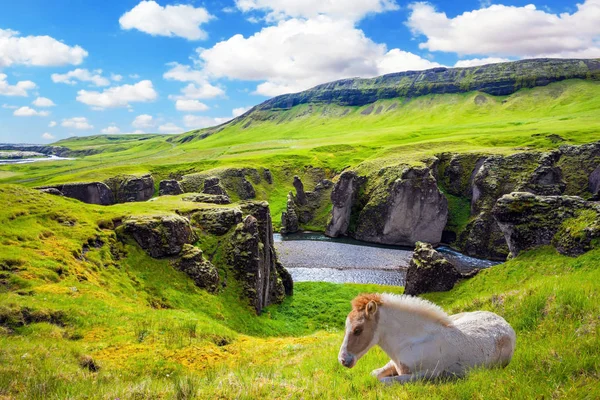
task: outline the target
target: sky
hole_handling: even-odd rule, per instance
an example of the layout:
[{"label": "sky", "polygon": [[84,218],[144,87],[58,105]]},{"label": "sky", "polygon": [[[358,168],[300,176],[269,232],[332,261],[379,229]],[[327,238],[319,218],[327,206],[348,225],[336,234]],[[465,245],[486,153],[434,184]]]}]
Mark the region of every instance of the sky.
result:
[{"label": "sky", "polygon": [[438,67],[469,66],[534,57],[600,58],[600,0],[544,0],[540,2],[503,0],[499,1],[483,0],[412,2],[396,0],[162,0],[150,1],[128,0],[23,0],[15,1],[1,0],[0,9],[0,143],[51,143],[68,137],[100,134],[165,133],[173,134],[223,123],[272,96],[308,89],[318,84],[349,77],[371,77],[393,72]]}]

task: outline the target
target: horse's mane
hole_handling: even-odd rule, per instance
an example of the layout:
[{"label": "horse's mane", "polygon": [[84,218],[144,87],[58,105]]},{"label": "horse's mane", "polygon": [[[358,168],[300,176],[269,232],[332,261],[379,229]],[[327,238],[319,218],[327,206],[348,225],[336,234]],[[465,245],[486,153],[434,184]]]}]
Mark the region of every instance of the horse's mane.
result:
[{"label": "horse's mane", "polygon": [[434,321],[445,326],[450,326],[453,324],[448,314],[439,306],[427,300],[421,299],[422,298],[406,295],[397,295],[386,293],[381,295],[382,304],[405,311],[417,314],[423,317]]}]

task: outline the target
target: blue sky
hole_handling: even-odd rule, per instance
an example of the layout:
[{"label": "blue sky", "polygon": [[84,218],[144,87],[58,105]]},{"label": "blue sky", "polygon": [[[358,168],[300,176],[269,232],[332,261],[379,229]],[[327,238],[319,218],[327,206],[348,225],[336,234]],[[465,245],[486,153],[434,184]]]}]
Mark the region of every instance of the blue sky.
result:
[{"label": "blue sky", "polygon": [[122,1],[20,0],[3,4],[0,16],[0,142],[31,143],[48,143],[68,137],[106,133],[178,133],[223,122],[274,95],[307,89],[319,83],[354,76],[368,77],[396,71],[425,69],[436,66],[464,66],[534,57],[600,58],[600,0],[530,2],[526,1],[459,1],[404,2],[397,0],[318,0]]}]

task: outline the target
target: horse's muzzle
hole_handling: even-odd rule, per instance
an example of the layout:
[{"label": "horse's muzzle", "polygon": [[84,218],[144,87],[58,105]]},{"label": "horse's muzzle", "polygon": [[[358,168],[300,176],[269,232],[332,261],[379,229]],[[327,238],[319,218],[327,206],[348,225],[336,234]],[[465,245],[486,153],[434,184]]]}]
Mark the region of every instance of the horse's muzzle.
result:
[{"label": "horse's muzzle", "polygon": [[347,353],[345,354],[340,354],[339,357],[339,361],[344,367],[351,368],[356,364],[356,358],[351,354]]}]

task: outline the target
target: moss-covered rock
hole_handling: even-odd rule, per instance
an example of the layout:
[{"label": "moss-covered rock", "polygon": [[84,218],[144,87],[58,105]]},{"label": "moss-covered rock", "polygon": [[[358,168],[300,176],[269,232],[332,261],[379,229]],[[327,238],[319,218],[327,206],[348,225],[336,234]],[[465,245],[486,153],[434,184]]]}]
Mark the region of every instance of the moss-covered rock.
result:
[{"label": "moss-covered rock", "polygon": [[347,235],[349,230],[352,216],[352,211],[356,203],[359,189],[365,182],[366,178],[360,176],[354,171],[345,171],[340,176],[331,193],[331,199],[333,206],[331,217],[325,232],[326,236],[336,237],[343,235]]},{"label": "moss-covered rock", "polygon": [[140,177],[132,175],[119,175],[105,180],[106,185],[110,188],[113,193],[116,202],[119,203],[143,201],[149,200],[154,195],[154,180],[151,174],[147,174]]},{"label": "moss-covered rock", "polygon": [[539,196],[528,193],[517,192],[506,195],[499,199],[493,210],[494,216],[507,241],[511,256],[517,256],[520,252],[544,245],[553,245],[562,254],[576,256],[588,251],[593,247],[600,236],[600,205],[574,196]]},{"label": "moss-covered rock", "polygon": [[454,286],[463,276],[457,269],[428,243],[417,242],[415,248],[406,276],[405,290],[405,294],[414,295],[418,295],[424,293],[446,291],[451,290]]},{"label": "moss-covered rock", "polygon": [[66,197],[73,198],[85,203],[101,205],[110,205],[115,203],[115,198],[110,188],[104,182],[91,182],[87,183],[84,182],[80,183],[72,183],[50,186],[40,187],[37,189],[44,190],[52,189],[53,194],[58,194],[53,190],[56,190]]},{"label": "moss-covered rock", "polygon": [[186,201],[202,203],[219,204],[231,204],[231,199],[226,195],[218,195],[202,193],[192,193],[182,198],[182,200]]},{"label": "moss-covered rock", "polygon": [[167,195],[178,195],[183,193],[183,190],[177,180],[164,180],[160,182],[159,187],[159,194],[160,196]]},{"label": "moss-covered rock", "polygon": [[132,236],[135,240],[151,257],[158,258],[173,256],[179,254],[183,248],[184,244],[190,244],[196,241],[197,239],[187,218],[177,215],[151,215],[149,216],[133,216],[124,221],[123,227],[120,227],[124,233]]},{"label": "moss-covered rock", "polygon": [[234,207],[232,208],[225,208],[203,209],[192,214],[191,219],[194,226],[199,228],[203,231],[212,234],[219,235],[223,235],[226,233],[242,221],[242,211],[238,208]]},{"label": "moss-covered rock", "polygon": [[202,250],[189,244],[185,244],[182,249],[181,256],[174,264],[175,268],[185,273],[195,282],[196,286],[205,289],[213,294],[218,291],[219,277],[216,267],[209,261],[204,259]]}]

